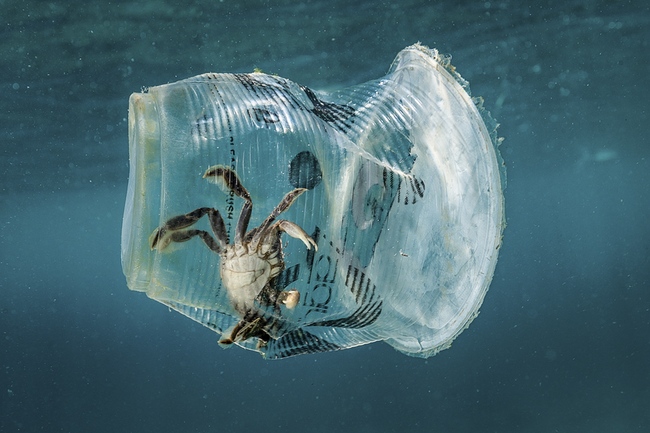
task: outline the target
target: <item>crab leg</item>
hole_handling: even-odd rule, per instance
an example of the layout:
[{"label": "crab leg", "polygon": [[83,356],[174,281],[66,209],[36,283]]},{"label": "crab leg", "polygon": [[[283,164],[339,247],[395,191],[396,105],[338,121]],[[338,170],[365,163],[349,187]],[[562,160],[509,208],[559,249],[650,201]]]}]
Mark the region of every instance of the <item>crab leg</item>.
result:
[{"label": "crab leg", "polygon": [[222,165],[216,165],[211,167],[204,173],[203,177],[212,183],[216,184],[224,193],[228,194],[231,192],[247,201],[243,207],[235,231],[235,243],[241,243],[248,227],[252,212],[252,201],[249,193],[243,185],[235,171]]},{"label": "crab leg", "polygon": [[[162,226],[156,229],[149,238],[151,249],[163,250],[171,242],[183,242],[198,234],[210,248],[214,251],[224,250],[228,242],[228,237],[223,219],[217,209],[204,207],[195,210],[187,214],[174,217],[170,219]],[[207,232],[200,230],[182,230],[196,223],[202,217],[207,214],[208,215],[212,231],[216,237],[216,243]],[[205,239],[210,238],[210,241]]]},{"label": "crab leg", "polygon": [[238,221],[235,232],[235,244],[241,244],[243,238],[245,234],[250,220],[252,211],[252,201],[247,201],[243,206]]},{"label": "crab leg", "polygon": [[308,189],[303,188],[296,188],[285,195],[284,197],[271,213],[256,230],[256,232],[251,242],[254,249],[256,249],[260,241],[266,234],[270,226],[279,215],[290,207],[299,196]]},{"label": "crab leg", "polygon": [[206,170],[203,176],[206,179],[210,182],[218,185],[225,193],[229,193],[231,191],[238,196],[241,197],[250,202],[251,200],[249,193],[243,185],[235,171],[222,165],[214,165]]},{"label": "crab leg", "polygon": [[219,254],[224,250],[216,240],[207,232],[203,230],[191,229],[187,230],[174,231],[170,234],[168,238],[171,242],[183,242],[187,241],[193,237],[198,235],[202,239],[209,249]]}]

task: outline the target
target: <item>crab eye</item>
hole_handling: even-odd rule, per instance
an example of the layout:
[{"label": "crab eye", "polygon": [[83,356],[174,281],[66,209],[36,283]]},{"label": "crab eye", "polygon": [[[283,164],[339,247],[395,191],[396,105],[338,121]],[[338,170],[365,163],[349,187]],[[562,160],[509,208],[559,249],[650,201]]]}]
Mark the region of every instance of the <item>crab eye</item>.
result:
[{"label": "crab eye", "polygon": [[[468,84],[439,52],[417,44],[400,52],[385,77],[339,91],[319,92],[277,76],[261,74],[206,74],[132,94],[129,109],[130,172],[122,235],[122,261],[129,288],[146,294],[218,332],[233,330],[228,340],[272,358],[347,348],[382,340],[408,355],[427,357],[447,347],[475,317],[492,279],[503,229],[505,172],[498,150],[495,122],[467,92]],[[155,232],[153,251],[148,238]],[[202,177],[210,167],[208,179]]]}]

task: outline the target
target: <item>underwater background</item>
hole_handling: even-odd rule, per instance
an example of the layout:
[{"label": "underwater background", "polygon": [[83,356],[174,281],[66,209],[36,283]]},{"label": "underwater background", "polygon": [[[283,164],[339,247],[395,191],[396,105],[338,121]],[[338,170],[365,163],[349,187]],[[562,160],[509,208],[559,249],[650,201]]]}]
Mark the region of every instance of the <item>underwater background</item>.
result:
[{"label": "underwater background", "polygon": [[[0,407],[0,432],[385,432],[646,432],[650,430],[650,119],[650,7],[646,1],[550,0],[533,2],[499,1],[325,1],[85,2],[0,0]],[[217,334],[128,288],[120,266],[120,231],[128,173],[127,106],[130,93],[205,72],[251,72],[254,67],[324,91],[383,77],[398,51],[418,41],[453,56],[453,63],[500,124],[501,152],[507,164],[506,214],[508,223],[494,278],[478,317],[450,348],[427,360],[407,357],[382,342],[344,351],[269,361],[240,348],[220,349]]]}]

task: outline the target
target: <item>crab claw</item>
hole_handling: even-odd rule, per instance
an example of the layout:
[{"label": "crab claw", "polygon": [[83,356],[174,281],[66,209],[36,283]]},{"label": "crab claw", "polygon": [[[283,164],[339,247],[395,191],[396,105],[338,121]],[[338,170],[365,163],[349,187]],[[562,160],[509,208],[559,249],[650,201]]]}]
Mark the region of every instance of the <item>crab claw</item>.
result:
[{"label": "crab claw", "polygon": [[288,309],[292,309],[296,307],[300,299],[300,293],[294,289],[295,290],[284,291],[280,292],[278,300],[283,303]]},{"label": "crab claw", "polygon": [[280,230],[286,233],[292,237],[300,240],[304,243],[308,250],[313,246],[317,252],[318,248],[316,242],[299,226],[289,221],[285,220],[280,220],[277,224]]}]

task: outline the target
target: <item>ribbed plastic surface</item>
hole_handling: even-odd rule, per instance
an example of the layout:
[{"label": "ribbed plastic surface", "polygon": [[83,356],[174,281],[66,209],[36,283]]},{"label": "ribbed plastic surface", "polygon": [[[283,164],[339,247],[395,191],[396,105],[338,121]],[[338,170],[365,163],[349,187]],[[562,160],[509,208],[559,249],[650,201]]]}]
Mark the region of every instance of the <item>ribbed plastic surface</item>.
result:
[{"label": "ribbed plastic surface", "polygon": [[[226,257],[209,249],[198,237],[185,242],[171,242],[164,250],[151,249],[149,236],[169,219],[206,206],[220,211],[232,245],[235,241],[235,229],[245,200],[208,182],[202,175],[209,167],[217,165],[233,170],[249,193],[253,206],[248,230],[256,229],[288,192],[300,187],[307,190],[278,217],[300,227],[317,243],[317,252],[287,233],[280,234],[284,270],[265,284],[273,294],[295,289],[300,293],[300,302],[292,309],[255,300],[270,340],[264,344],[254,336],[236,343],[272,358],[341,349],[382,340],[406,354],[427,357],[447,346],[475,317],[492,278],[504,225],[503,170],[492,120],[479,109],[468,94],[466,83],[437,52],[416,44],[399,53],[388,74],[380,79],[334,93],[318,93],[285,79],[263,74],[206,74],[131,95],[129,125],[131,167],[122,238],[122,262],[128,285],[226,336],[243,317],[232,305],[234,287],[224,288],[220,269]],[[191,227],[214,235],[206,216]]]}]

